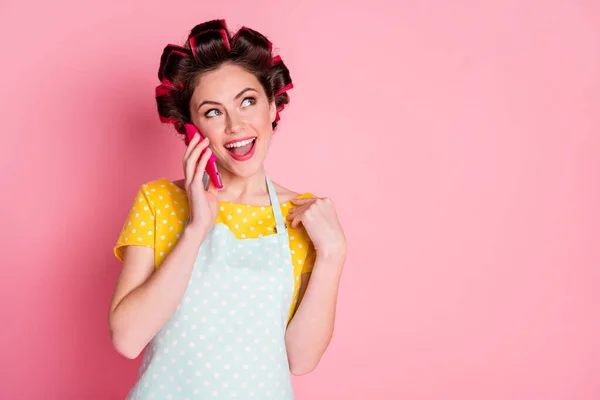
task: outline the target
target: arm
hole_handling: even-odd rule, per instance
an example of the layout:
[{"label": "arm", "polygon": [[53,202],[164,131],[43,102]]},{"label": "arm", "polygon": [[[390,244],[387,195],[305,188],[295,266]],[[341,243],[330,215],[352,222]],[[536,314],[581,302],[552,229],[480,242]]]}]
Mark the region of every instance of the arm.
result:
[{"label": "arm", "polygon": [[[176,309],[188,285],[198,252],[203,241],[214,224],[217,213],[217,204],[216,189],[212,187],[205,191],[201,173],[205,168],[211,153],[207,138],[200,142],[200,135],[196,135],[187,147],[183,160],[185,175],[185,184],[190,210],[189,222],[175,246],[166,257],[159,268],[155,270],[154,249],[147,246],[125,246],[122,267],[109,309],[109,324],[112,342],[117,351],[128,358],[136,358],[139,354],[164,325]],[[140,226],[151,226],[157,218],[149,211],[153,205],[145,196],[146,191],[142,188],[131,212],[127,226],[136,221],[142,221]]]},{"label": "arm", "polygon": [[121,270],[109,309],[109,324],[112,342],[118,352],[128,358],[135,359],[171,316],[182,298],[189,281],[199,249],[204,239],[204,230],[193,229],[188,225],[177,244],[167,256],[159,268],[155,270],[153,248],[138,246],[126,246]]},{"label": "arm", "polygon": [[303,273],[299,296],[299,306],[288,327],[285,339],[291,371],[293,375],[300,375],[308,373],[315,369],[328,346],[333,335],[338,289],[344,262],[344,257],[338,256],[321,256],[317,253],[313,273]]}]

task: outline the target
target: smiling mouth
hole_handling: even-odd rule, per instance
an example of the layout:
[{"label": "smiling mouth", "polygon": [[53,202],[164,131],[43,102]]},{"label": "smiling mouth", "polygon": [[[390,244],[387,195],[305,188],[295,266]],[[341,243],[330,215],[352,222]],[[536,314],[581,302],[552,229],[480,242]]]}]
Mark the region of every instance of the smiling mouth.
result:
[{"label": "smiling mouth", "polygon": [[243,157],[249,154],[253,149],[257,139],[257,137],[250,138],[234,142],[227,143],[224,147],[231,153],[234,158],[239,157]]}]

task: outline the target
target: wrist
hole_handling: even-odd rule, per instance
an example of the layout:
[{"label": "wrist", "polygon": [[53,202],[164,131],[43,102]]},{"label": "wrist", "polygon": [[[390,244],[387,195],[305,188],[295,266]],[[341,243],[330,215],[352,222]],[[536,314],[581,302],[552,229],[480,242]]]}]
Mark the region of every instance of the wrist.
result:
[{"label": "wrist", "polygon": [[315,263],[312,274],[315,279],[335,282],[339,281],[343,272],[345,261],[345,252],[319,252],[317,249]]},{"label": "wrist", "polygon": [[316,261],[343,265],[345,261],[346,257],[346,246],[340,246],[330,249],[316,249]]},{"label": "wrist", "polygon": [[204,225],[199,223],[189,222],[184,229],[183,236],[191,238],[194,242],[202,243],[208,234],[210,228]]}]

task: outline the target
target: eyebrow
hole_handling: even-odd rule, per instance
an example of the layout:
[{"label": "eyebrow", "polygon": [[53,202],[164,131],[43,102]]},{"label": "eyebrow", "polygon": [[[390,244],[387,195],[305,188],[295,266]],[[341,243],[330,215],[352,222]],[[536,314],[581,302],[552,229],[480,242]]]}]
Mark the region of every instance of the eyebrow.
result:
[{"label": "eyebrow", "polygon": [[[234,100],[236,100],[240,97],[245,93],[249,91],[253,91],[258,92],[256,89],[249,87],[248,87],[244,89],[234,97]],[[201,102],[198,107],[197,109],[199,109],[204,105],[206,104],[221,105],[221,103],[214,101],[208,100],[204,100],[206,101]]]}]

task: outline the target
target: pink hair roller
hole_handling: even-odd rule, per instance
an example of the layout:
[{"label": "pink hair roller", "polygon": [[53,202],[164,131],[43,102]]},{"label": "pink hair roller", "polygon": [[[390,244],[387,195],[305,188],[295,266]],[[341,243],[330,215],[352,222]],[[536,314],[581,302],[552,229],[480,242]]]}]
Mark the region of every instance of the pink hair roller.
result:
[{"label": "pink hair roller", "polygon": [[160,85],[155,88],[155,95],[156,97],[168,95],[172,89],[163,85]]},{"label": "pink hair roller", "polygon": [[221,29],[220,32],[222,36],[223,40],[228,51],[231,51],[229,40],[227,34],[227,32],[223,29]]},{"label": "pink hair roller", "polygon": [[275,95],[278,95],[283,93],[293,88],[293,83],[289,83],[289,84],[283,87],[276,92]]},{"label": "pink hair roller", "polygon": [[282,62],[282,60],[280,56],[278,55],[272,58],[272,63],[270,64],[275,65]]},{"label": "pink hair roller", "polygon": [[161,122],[166,123],[176,123],[178,120],[174,118],[160,116],[159,114],[159,118]]}]

